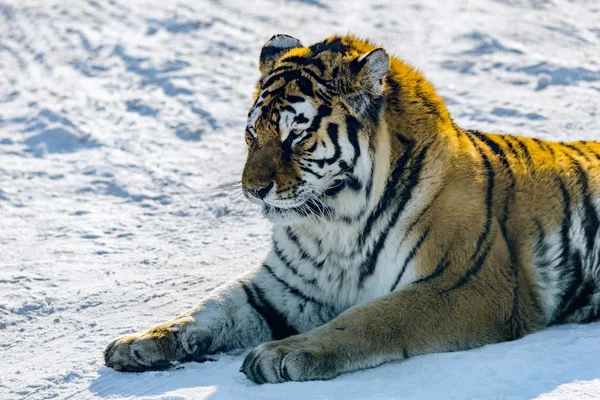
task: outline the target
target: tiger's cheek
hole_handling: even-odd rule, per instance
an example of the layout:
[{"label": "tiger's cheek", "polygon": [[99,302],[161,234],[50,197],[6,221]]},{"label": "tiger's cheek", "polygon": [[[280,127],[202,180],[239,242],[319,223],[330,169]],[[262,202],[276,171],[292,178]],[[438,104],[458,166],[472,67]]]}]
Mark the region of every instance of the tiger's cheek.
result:
[{"label": "tiger's cheek", "polygon": [[322,141],[316,135],[303,143],[302,149],[299,149],[295,164],[299,179],[301,185],[314,189],[319,189],[325,175],[323,169],[324,164],[318,160],[326,153],[326,149],[323,145]]},{"label": "tiger's cheek", "polygon": [[303,182],[304,182],[301,176],[296,170],[295,168],[288,168],[279,172],[276,177],[276,197],[279,199],[288,199],[293,198],[298,194]]}]

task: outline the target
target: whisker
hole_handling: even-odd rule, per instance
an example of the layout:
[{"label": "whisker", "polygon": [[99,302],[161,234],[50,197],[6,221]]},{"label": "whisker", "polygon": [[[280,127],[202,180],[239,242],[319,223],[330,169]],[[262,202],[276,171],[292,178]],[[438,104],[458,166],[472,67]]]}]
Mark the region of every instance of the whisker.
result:
[{"label": "whisker", "polygon": [[187,194],[208,194],[220,192],[231,192],[236,190],[241,189],[242,186],[241,181],[235,181],[233,182],[225,183],[212,188],[201,189],[195,190]]},{"label": "whisker", "polygon": [[329,220],[329,221],[333,221],[333,214],[331,209],[324,201],[324,200],[317,196],[313,196],[313,200],[317,205],[322,214],[323,219],[327,222],[325,219],[326,216]]}]

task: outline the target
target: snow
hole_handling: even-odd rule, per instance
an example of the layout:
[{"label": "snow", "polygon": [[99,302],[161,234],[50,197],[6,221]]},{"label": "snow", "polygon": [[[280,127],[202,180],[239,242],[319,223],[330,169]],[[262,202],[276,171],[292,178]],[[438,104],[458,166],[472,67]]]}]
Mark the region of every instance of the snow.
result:
[{"label": "snow", "polygon": [[3,0],[0,9],[0,398],[59,398],[266,399],[393,398],[416,399],[576,399],[600,398],[600,324],[555,327],[517,341],[464,352],[428,355],[342,376],[331,381],[255,386],[238,371],[245,353],[218,355],[213,362],[185,364],[176,370],[138,374],[121,374],[102,366],[102,350],[112,338],[159,323],[189,308],[212,289],[258,263],[267,252],[270,226],[237,192],[213,190],[219,185],[239,180],[245,157],[243,130],[257,71],[257,60],[261,45],[275,33],[288,33],[309,44],[336,33],[353,32],[373,39],[422,70],[445,98],[456,121],[464,127],[523,134],[553,140],[600,139],[600,5],[593,0],[377,1],[273,0],[85,1]]}]

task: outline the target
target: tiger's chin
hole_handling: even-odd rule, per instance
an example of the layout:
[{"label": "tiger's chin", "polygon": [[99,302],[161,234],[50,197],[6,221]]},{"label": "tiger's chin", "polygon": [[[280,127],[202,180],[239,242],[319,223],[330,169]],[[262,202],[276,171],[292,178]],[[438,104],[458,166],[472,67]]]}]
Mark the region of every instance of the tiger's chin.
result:
[{"label": "tiger's chin", "polygon": [[263,216],[269,221],[274,224],[279,225],[292,225],[297,223],[305,219],[307,215],[303,215],[295,209],[287,209],[264,205],[262,209]]},{"label": "tiger's chin", "polygon": [[313,216],[319,217],[326,213],[323,206],[311,200],[309,200],[297,206],[289,208],[284,208],[263,204],[262,211],[264,217],[272,223],[278,225],[293,225],[300,222],[305,221]]}]

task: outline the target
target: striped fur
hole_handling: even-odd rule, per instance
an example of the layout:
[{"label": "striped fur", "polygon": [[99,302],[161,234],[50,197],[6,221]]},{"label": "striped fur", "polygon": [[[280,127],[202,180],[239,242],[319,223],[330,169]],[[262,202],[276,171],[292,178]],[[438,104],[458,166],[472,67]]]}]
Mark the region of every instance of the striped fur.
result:
[{"label": "striped fur", "polygon": [[106,364],[118,370],[131,371],[166,368],[174,361],[200,360],[209,353],[259,345],[249,353],[241,369],[254,383],[331,378],[339,374],[429,352],[459,350],[514,339],[553,324],[595,321],[600,314],[600,196],[600,144],[591,142],[560,143],[460,129],[452,120],[441,99],[419,72],[369,43],[351,36],[333,37],[306,48],[296,39],[280,34],[265,44],[260,57],[261,76],[245,133],[249,150],[242,181],[248,199],[262,206],[265,216],[273,222],[273,247],[261,266],[217,291],[192,310],[171,321],[141,333],[117,339],[105,350]]}]

